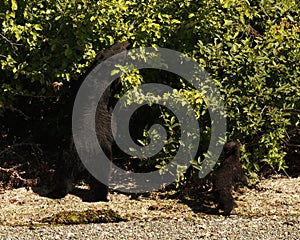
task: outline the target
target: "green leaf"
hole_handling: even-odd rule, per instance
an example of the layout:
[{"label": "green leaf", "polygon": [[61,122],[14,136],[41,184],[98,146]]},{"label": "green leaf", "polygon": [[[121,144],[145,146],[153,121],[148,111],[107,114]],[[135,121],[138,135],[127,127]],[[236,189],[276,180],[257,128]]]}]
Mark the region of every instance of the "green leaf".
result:
[{"label": "green leaf", "polygon": [[14,11],[16,11],[18,8],[17,0],[11,0],[11,9]]},{"label": "green leaf", "polygon": [[64,52],[64,53],[66,57],[70,57],[73,53],[72,49],[69,47],[67,47]]},{"label": "green leaf", "polygon": [[225,19],[224,27],[225,26],[229,26],[233,24],[234,22],[231,20],[227,20]]},{"label": "green leaf", "polygon": [[171,24],[180,24],[182,22],[176,19],[172,19],[171,22]]},{"label": "green leaf", "polygon": [[42,30],[42,26],[39,24],[34,24],[33,26],[35,30]]},{"label": "green leaf", "polygon": [[115,76],[114,75],[120,74],[120,70],[116,69],[113,69],[111,72],[111,76]]},{"label": "green leaf", "polygon": [[113,45],[114,43],[114,38],[111,36],[107,36],[107,37],[109,40],[110,45]]}]

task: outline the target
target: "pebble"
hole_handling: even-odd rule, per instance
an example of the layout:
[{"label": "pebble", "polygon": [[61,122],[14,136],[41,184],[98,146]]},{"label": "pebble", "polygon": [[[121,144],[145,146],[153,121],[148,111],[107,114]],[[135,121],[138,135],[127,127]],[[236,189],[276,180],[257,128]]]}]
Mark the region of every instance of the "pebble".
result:
[{"label": "pebble", "polygon": [[24,239],[39,240],[54,240],[66,239],[94,240],[99,239],[104,240],[108,239],[125,240],[136,240],[151,239],[175,240],[222,239],[264,239],[268,240],[283,239],[295,240],[300,238],[300,216],[284,217],[275,217],[270,216],[246,218],[234,216],[227,217],[207,215],[194,221],[181,220],[168,220],[136,221],[112,223],[77,225],[60,226],[20,227],[0,226],[0,240],[20,240]]}]

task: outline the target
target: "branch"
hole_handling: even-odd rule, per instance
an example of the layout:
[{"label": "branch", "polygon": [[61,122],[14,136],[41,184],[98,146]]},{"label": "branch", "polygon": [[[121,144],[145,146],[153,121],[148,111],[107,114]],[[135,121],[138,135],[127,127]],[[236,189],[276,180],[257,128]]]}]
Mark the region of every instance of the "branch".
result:
[{"label": "branch", "polygon": [[300,145],[296,144],[287,144],[287,146],[292,147],[300,147]]},{"label": "branch", "polygon": [[0,36],[11,45],[12,48],[15,44],[17,46],[21,46],[24,44],[21,44],[15,43],[10,40],[4,36],[4,35],[0,33]]},{"label": "branch", "polygon": [[1,59],[2,58],[5,58],[6,60],[7,56],[0,54]]}]

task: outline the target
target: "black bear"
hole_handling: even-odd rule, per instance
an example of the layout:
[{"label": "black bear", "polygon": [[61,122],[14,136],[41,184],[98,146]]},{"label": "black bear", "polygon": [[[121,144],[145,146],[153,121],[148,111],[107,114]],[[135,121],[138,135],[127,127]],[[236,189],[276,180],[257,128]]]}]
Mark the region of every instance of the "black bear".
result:
[{"label": "black bear", "polygon": [[[90,186],[90,194],[83,200],[88,201],[107,201],[108,190],[108,186],[100,182],[91,175],[87,171],[79,158],[74,145],[73,140],[71,140],[69,149],[64,149],[56,165],[57,170],[56,170],[54,187],[47,195],[48,197],[55,198],[61,198],[63,197],[72,190],[72,186],[75,180],[80,176],[84,176],[85,179]],[[111,117],[114,105],[117,100],[115,96],[121,89],[122,85],[120,79],[116,79],[103,93],[96,109],[96,119],[95,123],[98,140],[104,152],[111,161],[112,159],[112,146],[114,142],[111,127]],[[130,45],[128,41],[117,43],[107,49],[102,51],[97,54],[95,62],[91,67],[89,72],[98,64],[112,56],[127,50]],[[109,171],[105,177],[109,178]]]},{"label": "black bear", "polygon": [[236,182],[240,182],[247,186],[247,180],[243,172],[241,164],[239,160],[240,156],[240,149],[241,145],[237,142],[229,142],[224,145],[224,157],[219,168],[214,172],[213,177],[213,191],[220,208],[223,210],[223,215],[229,215],[232,210],[234,206],[234,200],[232,194],[232,188]]}]

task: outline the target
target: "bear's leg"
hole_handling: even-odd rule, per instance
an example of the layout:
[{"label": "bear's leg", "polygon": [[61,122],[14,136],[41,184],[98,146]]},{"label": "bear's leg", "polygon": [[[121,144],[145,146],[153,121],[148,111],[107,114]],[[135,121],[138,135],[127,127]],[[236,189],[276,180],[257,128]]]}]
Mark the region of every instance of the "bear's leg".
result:
[{"label": "bear's leg", "polygon": [[108,186],[102,183],[96,179],[92,176],[90,176],[89,183],[90,187],[90,191],[89,196],[85,199],[84,200],[88,202],[95,202],[102,201],[107,202],[108,200],[107,195],[108,197]]},{"label": "bear's leg", "polygon": [[64,151],[62,155],[59,158],[56,164],[56,169],[55,178],[53,184],[53,186],[51,186],[52,190],[47,194],[48,197],[56,199],[62,198],[68,194],[72,189],[73,187],[74,175],[74,171],[78,171],[75,168],[76,164],[74,164],[74,158],[75,158],[74,154],[69,151]]},{"label": "bear's leg", "polygon": [[219,191],[217,195],[218,195],[218,199],[220,207],[223,211],[223,215],[228,216],[232,210],[234,206],[234,200],[230,191],[226,190],[221,190],[223,191]]}]

